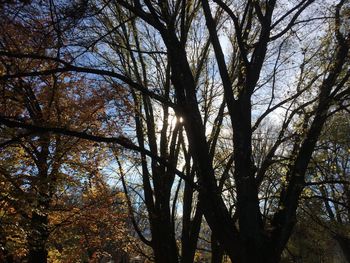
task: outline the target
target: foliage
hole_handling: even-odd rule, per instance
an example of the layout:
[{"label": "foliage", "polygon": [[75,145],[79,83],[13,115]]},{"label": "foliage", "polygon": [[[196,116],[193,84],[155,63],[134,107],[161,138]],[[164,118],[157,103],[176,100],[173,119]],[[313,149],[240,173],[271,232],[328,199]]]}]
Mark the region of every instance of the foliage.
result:
[{"label": "foliage", "polygon": [[86,185],[81,191],[68,193],[66,196],[61,196],[54,205],[56,211],[50,212],[51,232],[49,243],[49,262],[97,262],[103,258],[120,258],[126,254],[131,254],[132,246],[132,239],[128,225],[128,218],[124,195],[120,192],[113,190],[100,178],[91,178],[94,182],[89,186]]}]

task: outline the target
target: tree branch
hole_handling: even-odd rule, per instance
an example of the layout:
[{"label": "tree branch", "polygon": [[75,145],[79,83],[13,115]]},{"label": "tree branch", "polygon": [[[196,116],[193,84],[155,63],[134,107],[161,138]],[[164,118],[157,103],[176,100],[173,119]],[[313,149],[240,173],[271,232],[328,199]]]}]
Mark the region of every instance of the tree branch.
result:
[{"label": "tree branch", "polygon": [[106,137],[95,135],[89,134],[85,132],[75,131],[60,127],[46,127],[29,124],[16,120],[12,120],[0,115],[0,123],[8,127],[15,128],[22,128],[37,133],[49,133],[60,134],[79,138],[84,139],[91,141],[107,143],[114,143],[119,145],[127,149],[139,152],[144,154],[148,156],[159,163],[174,171],[175,174],[184,180],[188,183],[195,189],[199,188],[194,182],[189,180],[183,173],[168,163],[168,161],[156,155],[150,151],[137,145],[133,143],[128,139],[124,137]]}]

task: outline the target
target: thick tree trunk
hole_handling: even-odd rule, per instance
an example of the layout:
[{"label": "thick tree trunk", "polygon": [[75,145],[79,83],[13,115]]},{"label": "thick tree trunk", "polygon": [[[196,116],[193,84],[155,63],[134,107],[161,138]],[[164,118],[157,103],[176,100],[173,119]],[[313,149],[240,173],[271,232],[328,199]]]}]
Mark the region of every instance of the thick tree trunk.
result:
[{"label": "thick tree trunk", "polygon": [[152,247],[154,252],[155,262],[158,263],[168,262],[171,263],[178,263],[178,248],[176,243],[175,232],[174,226],[172,221],[170,209],[170,188],[171,184],[168,184],[163,181],[159,182],[165,175],[164,173],[162,178],[162,176],[154,171],[153,173],[155,185],[160,184],[167,185],[167,187],[157,187],[157,190],[162,189],[165,191],[161,192],[155,191],[156,200],[155,201],[155,207],[154,214],[151,214]]},{"label": "thick tree trunk", "polygon": [[336,235],[334,238],[338,243],[341,249],[346,260],[350,263],[350,239],[346,237],[340,235]]},{"label": "thick tree trunk", "polygon": [[218,242],[218,240],[216,239],[214,234],[212,234],[211,237],[211,251],[212,249],[211,258],[211,263],[222,263],[223,258],[224,254],[224,250],[223,249]]},{"label": "thick tree trunk", "polygon": [[170,225],[163,222],[158,222],[157,226],[152,230],[152,246],[154,254],[154,258],[156,263],[161,263],[165,262],[174,263],[178,263],[178,251],[175,238],[174,233]]},{"label": "thick tree trunk", "polygon": [[28,263],[46,263],[47,261],[48,252],[46,247],[46,243],[49,235],[48,228],[48,219],[47,215],[41,215],[33,211],[31,222],[31,232],[28,237],[28,251],[29,249],[28,258]]},{"label": "thick tree trunk", "polygon": [[[151,225],[152,241],[151,243],[154,255],[155,262],[158,263],[168,262],[171,263],[178,263],[178,248],[176,242],[175,236],[175,232],[173,226],[170,215],[170,209],[166,205],[159,210],[157,212],[150,216]],[[169,201],[167,204],[169,205]]]},{"label": "thick tree trunk", "polygon": [[269,258],[267,254],[267,246],[269,242],[267,237],[265,237],[262,219],[259,206],[258,191],[256,182],[254,165],[252,161],[252,141],[251,118],[251,104],[249,95],[243,96],[235,104],[233,109],[236,114],[232,117],[232,125],[235,136],[233,140],[234,146],[234,159],[235,167],[234,176],[237,192],[237,206],[240,240],[242,247],[240,250],[241,255],[240,257],[242,262],[249,262],[253,263],[264,262],[268,262]]}]

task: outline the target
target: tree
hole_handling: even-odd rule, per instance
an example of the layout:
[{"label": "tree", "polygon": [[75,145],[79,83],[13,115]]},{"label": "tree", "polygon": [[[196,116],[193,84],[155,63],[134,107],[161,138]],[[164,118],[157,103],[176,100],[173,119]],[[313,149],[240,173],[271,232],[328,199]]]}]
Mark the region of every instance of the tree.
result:
[{"label": "tree", "polygon": [[[67,173],[71,164],[75,162],[76,158],[82,158],[79,152],[92,143],[84,143],[59,135],[45,135],[12,130],[8,128],[4,133],[1,157],[1,179],[5,184],[9,184],[9,188],[3,195],[4,201],[14,210],[12,218],[21,217],[21,227],[23,227],[27,242],[29,262],[46,262],[47,254],[47,248],[46,244],[50,234],[48,228],[49,220],[48,216],[51,209],[52,201],[58,190],[71,176]],[[62,106],[54,103],[54,107],[45,107],[50,97],[45,94],[46,90],[33,93],[36,87],[24,82],[20,84],[14,83],[14,88],[18,89],[13,96],[10,89],[6,90],[5,97],[9,99],[3,104],[3,108],[11,109],[13,114],[20,114],[25,118],[31,119],[35,123],[46,123],[51,122],[68,123],[63,114],[56,115],[56,110]],[[67,99],[62,96],[62,90],[56,89],[60,95],[55,96],[56,101]],[[66,105],[72,106],[73,101],[65,101]],[[76,110],[74,106],[69,110]],[[86,110],[87,115],[92,113]],[[18,111],[13,111],[16,107]]]},{"label": "tree", "polygon": [[[28,250],[28,262],[46,262],[48,253],[49,225],[49,214],[52,209],[52,202],[59,190],[70,178],[69,171],[79,159],[84,160],[84,150],[92,147],[93,143],[58,135],[47,134],[3,128],[1,132],[1,181],[8,186],[7,190],[2,196],[5,211],[9,209],[12,211],[6,220],[13,220],[20,225],[16,229],[22,233],[20,237],[26,240],[21,249]],[[72,128],[77,125],[86,129],[98,131],[100,124],[96,116],[103,117],[104,113],[105,100],[108,96],[107,90],[104,85],[97,88],[96,83],[81,76],[66,73],[23,79],[2,83],[2,99],[0,103],[1,113],[9,117],[29,121],[36,125],[62,125]],[[2,16],[2,27],[1,44],[3,48],[15,52],[19,50],[39,54],[43,54],[50,49],[53,44],[50,32],[45,29],[46,18],[37,17],[34,8],[28,7],[27,12],[35,21],[35,28],[27,28],[24,21],[11,21],[10,17]],[[55,63],[43,63],[29,58],[13,64],[8,60],[2,60],[1,71],[5,71],[12,67],[18,70],[29,68],[39,70],[46,67],[55,67]],[[14,235],[4,232],[4,248],[9,246],[7,240]],[[93,96],[94,92],[100,92],[106,98],[102,99]],[[90,90],[86,89],[87,84],[91,86]],[[17,250],[11,252],[17,255]]]},{"label": "tree", "polygon": [[[123,66],[128,67],[134,53],[133,46],[121,46],[125,51],[130,60],[125,60],[125,55],[115,58],[109,56],[109,51],[98,37],[93,44],[81,49],[86,56],[86,60],[71,60],[44,55],[16,53],[6,50],[0,54],[5,58],[35,57],[40,60],[57,61],[58,67],[36,71],[24,70],[16,71],[11,69],[0,78],[4,80],[71,71],[102,75],[116,80],[119,85],[142,94],[146,101],[144,107],[158,103],[162,106],[171,107],[177,116],[182,118],[188,147],[197,179],[196,188],[204,216],[219,243],[234,262],[278,262],[296,223],[296,213],[305,183],[306,172],[318,139],[332,107],[344,107],[343,100],[349,92],[349,29],[345,18],[349,11],[348,3],[344,0],[316,4],[311,0],[302,0],[295,3],[271,1],[248,1],[242,2],[217,0],[211,1],[122,1],[98,2],[96,12],[91,12],[81,9],[80,18],[87,17],[87,23],[74,27],[82,36],[90,30],[89,17],[105,12],[115,23],[104,37],[109,36],[122,25],[131,26],[129,33],[149,31],[153,38],[151,43],[145,41],[142,46],[147,54],[154,54],[154,47],[161,47],[155,52],[166,55],[166,71],[170,75],[171,85],[158,87],[165,90],[159,92],[144,83],[145,74],[138,80],[123,70]],[[47,127],[11,119],[5,115],[0,118],[2,125],[76,136],[82,138],[118,144],[126,148],[139,151],[143,159],[147,156],[151,158],[154,168],[169,169],[189,183],[193,183],[191,179],[177,170],[176,163],[141,143],[139,136],[137,145],[120,137],[97,136],[82,131],[78,132],[55,126]],[[213,121],[208,121],[208,108],[202,92],[208,82],[202,82],[204,73],[195,70],[202,67],[201,60],[191,61],[206,45],[191,45],[197,33],[202,31],[209,37],[208,53],[204,53],[206,58],[216,62],[211,72],[217,72],[209,82],[220,85],[216,95],[223,101],[221,108],[215,101],[210,113]],[[284,117],[275,121],[275,137],[262,161],[256,162],[252,140],[263,123],[278,110]],[[285,169],[275,173],[284,183],[275,185],[277,198],[266,219],[262,217],[260,194],[266,190],[262,187],[267,180],[271,180],[270,172],[278,157],[285,159]],[[235,205],[230,212],[219,181],[231,181]],[[125,16],[111,12],[109,7],[118,5],[134,23],[125,24]],[[98,47],[104,51],[91,65],[88,60]],[[228,158],[219,158],[225,143],[232,153]],[[224,160],[219,170],[215,165],[217,160]],[[71,39],[71,44],[85,46],[81,42]],[[152,118],[147,118],[149,126],[155,125]],[[169,191],[168,185],[160,190]],[[135,63],[130,69],[135,73]],[[149,69],[147,76],[154,73]],[[218,16],[213,17],[213,9]],[[164,92],[169,87],[169,93]]]},{"label": "tree", "polygon": [[[350,246],[350,240],[348,235],[349,231],[349,159],[349,127],[349,116],[342,111],[334,113],[329,122],[325,125],[312,160],[308,173],[313,175],[311,181],[307,182],[308,187],[307,189],[308,193],[305,197],[308,205],[305,208],[311,218],[317,223],[337,242],[347,261],[350,260],[349,250]],[[315,202],[317,203],[320,211],[315,214],[315,209],[309,210]]]},{"label": "tree", "polygon": [[[186,180],[175,180],[176,170],[156,163],[152,159],[148,159],[145,153],[141,153],[140,160],[132,159],[133,165],[137,164],[139,171],[133,169],[129,174],[139,173],[142,181],[141,199],[145,204],[151,237],[147,239],[139,228],[133,219],[134,225],[142,241],[153,249],[155,261],[160,262],[193,262],[202,217],[202,213],[194,194],[193,182],[196,170],[192,166],[192,157],[184,140],[182,120],[167,103],[162,105],[152,103],[149,96],[131,88],[129,96],[132,98],[133,116],[131,127],[126,135],[129,141],[137,142],[142,148],[149,148],[152,155],[157,156],[165,160],[175,168],[180,161],[182,166],[182,177],[186,176]],[[131,14],[115,4],[111,4],[99,14],[94,22],[97,28],[89,41],[90,45],[104,46],[102,51],[96,51],[96,55],[104,59],[106,64],[113,68],[116,64],[111,58],[117,57],[120,62],[118,70],[134,84],[159,94],[164,99],[170,101],[175,97],[171,92],[170,69],[164,52],[158,51],[144,52],[145,42],[157,49],[153,33],[147,30],[143,32],[138,31],[137,21],[129,18]],[[120,167],[120,174],[124,184],[125,194],[136,188],[127,186],[122,163],[130,163],[125,157],[122,161],[117,150],[117,161]],[[209,43],[207,40],[206,51],[197,55],[202,64],[207,64],[206,57]],[[177,208],[182,202],[182,219],[177,220]],[[182,228],[181,234],[177,234],[176,230],[179,221]],[[115,85],[119,85],[117,80],[108,80]],[[108,58],[104,55],[108,49]],[[98,9],[98,1],[94,8]],[[121,22],[115,21],[116,16]],[[198,75],[202,70],[198,69]],[[179,198],[183,193],[183,199]],[[132,208],[129,213],[133,214]]]}]

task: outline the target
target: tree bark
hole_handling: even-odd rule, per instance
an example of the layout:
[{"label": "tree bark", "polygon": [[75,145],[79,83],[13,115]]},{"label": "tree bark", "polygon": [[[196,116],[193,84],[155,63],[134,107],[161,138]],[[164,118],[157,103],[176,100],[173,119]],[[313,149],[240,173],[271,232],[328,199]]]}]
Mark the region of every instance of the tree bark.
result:
[{"label": "tree bark", "polygon": [[212,249],[211,258],[211,263],[222,263],[223,258],[224,254],[224,251],[220,245],[214,234],[212,232],[211,239],[211,251]]},{"label": "tree bark", "polygon": [[195,215],[193,219],[188,222],[189,227],[183,227],[185,233],[182,233],[182,244],[181,263],[190,263],[194,262],[195,253],[197,248],[197,243],[199,235],[201,223],[202,221],[202,212],[201,212],[199,207],[197,207],[197,210]]},{"label": "tree bark", "polygon": [[338,243],[341,249],[346,260],[350,263],[350,239],[346,237],[339,235],[335,235],[334,238]]},{"label": "tree bark", "polygon": [[160,216],[161,218],[152,220],[152,246],[154,254],[155,262],[158,263],[166,262],[173,263],[178,263],[178,250],[175,237],[174,232],[173,226],[168,216],[160,213],[155,216]]},{"label": "tree bark", "polygon": [[31,231],[28,238],[28,251],[29,249],[28,258],[28,263],[46,263],[47,261],[48,252],[46,247],[46,243],[49,236],[48,227],[48,219],[47,215],[43,215],[33,212],[31,222]]}]

